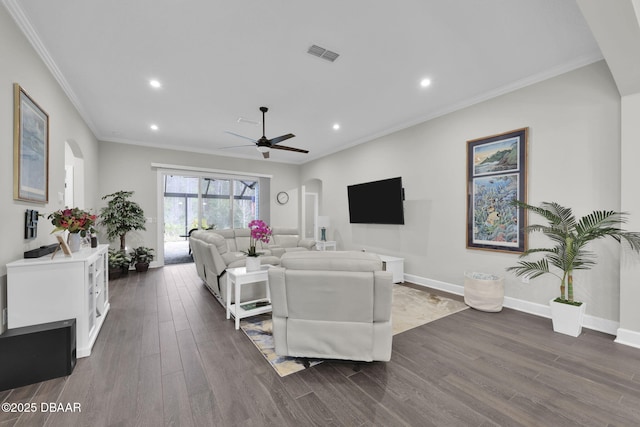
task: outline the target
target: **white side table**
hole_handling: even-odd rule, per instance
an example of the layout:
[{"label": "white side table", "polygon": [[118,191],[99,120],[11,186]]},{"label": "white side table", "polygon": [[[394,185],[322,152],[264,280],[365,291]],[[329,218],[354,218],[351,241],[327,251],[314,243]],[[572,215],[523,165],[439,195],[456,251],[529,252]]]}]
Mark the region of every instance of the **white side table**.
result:
[{"label": "white side table", "polygon": [[393,279],[393,283],[400,283],[404,282],[404,258],[393,257],[384,255],[378,255],[382,261],[384,270],[392,273]]},{"label": "white side table", "polygon": [[337,246],[335,241],[316,241],[316,249],[320,251],[332,250],[335,251]]},{"label": "white side table", "polygon": [[[227,298],[226,305],[226,318],[230,320],[230,315],[233,315],[235,319],[235,330],[239,329],[240,319],[269,312],[273,309],[270,303],[270,292],[268,284],[268,270],[271,265],[262,265],[260,270],[251,272],[247,272],[245,267],[230,268],[226,270],[228,275],[226,291]],[[242,285],[257,282],[266,282],[266,298],[249,301],[241,301],[240,298]],[[250,304],[260,303],[258,302],[269,302],[269,304],[252,308],[242,308]],[[231,303],[231,295],[232,285],[234,288],[234,304]]]}]

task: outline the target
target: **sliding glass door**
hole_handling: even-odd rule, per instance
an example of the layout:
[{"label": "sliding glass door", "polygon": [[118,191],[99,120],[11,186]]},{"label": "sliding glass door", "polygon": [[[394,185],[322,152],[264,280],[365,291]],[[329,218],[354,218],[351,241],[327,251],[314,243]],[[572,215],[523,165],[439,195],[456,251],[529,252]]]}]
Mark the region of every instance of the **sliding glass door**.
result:
[{"label": "sliding glass door", "polygon": [[164,241],[165,263],[172,263],[189,261],[187,240],[190,231],[194,229],[212,229],[245,228],[250,221],[259,217],[260,179],[243,179],[209,175],[205,176],[196,176],[169,174],[164,174],[162,178],[163,191],[164,231]]},{"label": "sliding glass door", "polygon": [[164,175],[164,242],[172,242],[185,240],[189,230],[198,227],[199,219],[198,207],[199,201],[198,190],[199,178],[186,176]]}]

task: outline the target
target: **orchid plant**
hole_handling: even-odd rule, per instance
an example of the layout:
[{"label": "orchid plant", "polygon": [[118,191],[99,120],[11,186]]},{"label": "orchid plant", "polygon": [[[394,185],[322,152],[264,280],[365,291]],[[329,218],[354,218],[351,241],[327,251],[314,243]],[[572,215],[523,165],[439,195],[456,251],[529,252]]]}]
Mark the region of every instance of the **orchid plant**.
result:
[{"label": "orchid plant", "polygon": [[256,251],[256,246],[257,242],[269,243],[272,232],[271,228],[262,220],[253,220],[249,222],[248,227],[250,230],[250,244],[248,249],[245,253],[250,257],[257,257],[261,254]]}]

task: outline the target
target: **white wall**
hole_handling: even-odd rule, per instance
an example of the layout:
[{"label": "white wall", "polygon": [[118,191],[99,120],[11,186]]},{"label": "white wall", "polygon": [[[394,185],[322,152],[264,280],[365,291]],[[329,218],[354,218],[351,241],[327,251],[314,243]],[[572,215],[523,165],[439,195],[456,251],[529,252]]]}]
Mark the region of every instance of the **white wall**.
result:
[{"label": "white wall", "polygon": [[[638,197],[638,182],[640,182],[640,171],[636,162],[640,157],[640,124],[638,120],[640,116],[640,93],[622,97],[622,172],[621,176],[622,186],[621,192],[622,196],[622,210],[632,214],[627,225],[628,230],[640,230],[640,197]],[[622,257],[621,269],[620,312],[620,329],[618,333],[618,341],[640,347],[640,310],[638,310],[638,301],[640,301],[640,265],[637,261],[637,255],[624,251]]]},{"label": "white wall", "polygon": [[[146,217],[151,217],[154,222],[146,224],[146,231],[128,233],[127,238],[127,247],[143,245],[157,249],[163,242],[158,242],[157,181],[157,169],[151,167],[153,163],[260,174],[271,175],[271,226],[281,226],[298,227],[298,208],[299,166],[268,161],[252,160],[151,148],[141,146],[100,142],[100,157],[101,158],[99,197],[122,190],[135,192],[132,199],[141,205]],[[275,195],[280,191],[288,191],[291,200],[285,205],[276,204]],[[101,200],[101,205],[106,206],[105,202]],[[113,247],[117,246],[119,242],[114,242]]]},{"label": "white wall", "polygon": [[[465,271],[481,271],[505,275],[505,268],[515,263],[517,255],[466,249],[466,141],[523,127],[529,127],[529,167],[528,182],[529,202],[555,201],[573,208],[576,215],[584,215],[595,209],[620,209],[620,97],[605,62],[600,62],[447,115],[336,154],[303,165],[301,181],[321,179],[324,196],[323,214],[330,216],[332,226],[328,238],[337,240],[340,249],[363,249],[405,258],[405,273],[460,286]],[[346,185],[401,175],[406,192],[405,225],[351,225],[348,221]],[[595,248],[600,255],[600,262],[592,271],[575,273],[576,297],[587,302],[589,315],[617,321],[619,317],[619,257],[616,245],[606,243]],[[526,285],[507,273],[506,296],[546,305],[558,292],[558,283],[551,277],[537,279]],[[530,247],[546,244],[544,238],[531,238]]]},{"label": "white wall", "polygon": [[[4,7],[0,7],[0,141],[0,180],[3,184],[0,188],[0,234],[2,238],[0,249],[0,307],[4,306],[6,263],[23,257],[23,251],[54,243],[55,239],[49,234],[53,227],[46,219],[41,218],[38,229],[38,237],[34,240],[24,240],[24,213],[26,209],[35,209],[45,215],[63,207],[58,201],[58,192],[64,193],[64,171],[65,140],[75,140],[82,152],[87,170],[85,177],[85,208],[90,209],[96,207],[97,183],[97,142],[92,133],[51,74],[17,26]],[[18,83],[49,114],[50,126],[49,171],[49,204],[28,203],[13,200],[13,83]]]}]

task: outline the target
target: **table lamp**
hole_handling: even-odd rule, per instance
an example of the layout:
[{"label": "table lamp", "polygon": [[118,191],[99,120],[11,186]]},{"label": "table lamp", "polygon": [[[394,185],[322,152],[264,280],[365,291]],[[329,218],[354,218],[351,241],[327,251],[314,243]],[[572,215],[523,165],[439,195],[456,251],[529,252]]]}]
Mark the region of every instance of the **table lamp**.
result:
[{"label": "table lamp", "polygon": [[322,241],[326,241],[326,228],[330,226],[330,218],[327,216],[318,216],[317,219],[318,226],[320,227],[321,231],[321,236],[320,240]]}]

